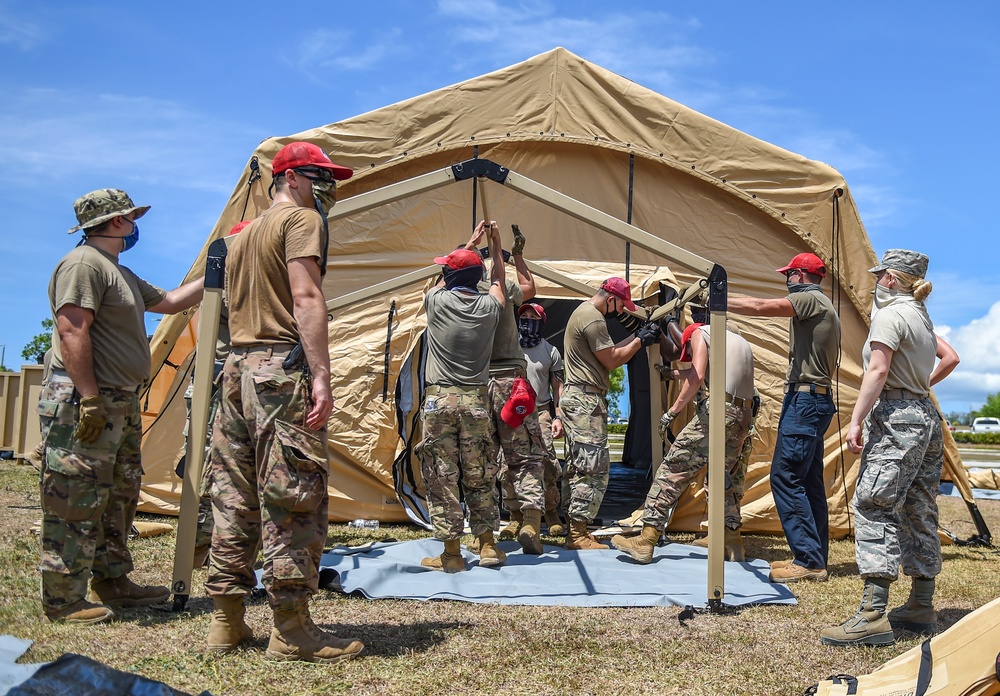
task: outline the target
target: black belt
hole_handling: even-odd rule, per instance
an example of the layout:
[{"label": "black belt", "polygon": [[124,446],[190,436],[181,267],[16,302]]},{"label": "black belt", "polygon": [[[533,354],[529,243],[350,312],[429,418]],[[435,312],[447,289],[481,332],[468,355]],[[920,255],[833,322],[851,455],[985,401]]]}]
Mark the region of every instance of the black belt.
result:
[{"label": "black belt", "polygon": [[790,383],[785,385],[785,393],[794,392],[807,392],[822,395],[828,395],[831,391],[830,387],[811,383]]},{"label": "black belt", "polygon": [[890,400],[920,400],[926,398],[927,394],[914,393],[904,389],[884,389],[881,393],[880,398]]},{"label": "black belt", "polygon": [[263,353],[270,357],[276,355],[281,356],[288,355],[295,348],[297,344],[285,343],[277,343],[275,344],[254,344],[233,348],[231,352],[239,354]]},{"label": "black belt", "polygon": [[585,393],[598,395],[601,396],[606,396],[607,391],[590,385],[572,384],[568,384],[566,388],[571,388],[576,389]]}]

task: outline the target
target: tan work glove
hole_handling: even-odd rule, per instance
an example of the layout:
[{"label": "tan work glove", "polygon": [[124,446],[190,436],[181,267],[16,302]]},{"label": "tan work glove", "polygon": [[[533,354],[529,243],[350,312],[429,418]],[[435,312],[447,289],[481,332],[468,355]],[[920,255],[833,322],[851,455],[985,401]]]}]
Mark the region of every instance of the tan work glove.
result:
[{"label": "tan work glove", "polygon": [[81,398],[79,409],[79,422],[73,437],[83,443],[90,444],[96,441],[100,436],[108,422],[108,418],[101,395],[93,395]]},{"label": "tan work glove", "polygon": [[520,231],[518,225],[512,224],[512,229],[514,236],[514,242],[511,251],[512,256],[522,256],[525,244],[525,237]]},{"label": "tan work glove", "polygon": [[672,421],[677,415],[671,410],[667,410],[661,417],[658,428],[661,439],[666,439],[666,433]]}]

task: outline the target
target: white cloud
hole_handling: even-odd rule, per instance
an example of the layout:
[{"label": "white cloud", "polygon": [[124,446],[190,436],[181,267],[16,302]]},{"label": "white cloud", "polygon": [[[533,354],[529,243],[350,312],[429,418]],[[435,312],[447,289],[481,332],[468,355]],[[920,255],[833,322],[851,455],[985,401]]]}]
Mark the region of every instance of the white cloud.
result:
[{"label": "white cloud", "polygon": [[397,28],[379,28],[377,38],[366,41],[357,40],[353,33],[341,30],[318,29],[309,33],[297,44],[295,53],[286,59],[316,84],[331,84],[336,82],[337,74],[344,71],[361,72],[377,68],[402,50],[399,38],[402,32]]},{"label": "white cloud", "polygon": [[934,390],[945,411],[966,412],[970,407],[979,408],[990,394],[1000,392],[1000,352],[995,347],[1000,344],[1000,301],[992,305],[986,315],[959,327],[939,326],[938,331],[957,351],[962,361],[952,374],[936,386]]},{"label": "white cloud", "polygon": [[231,172],[242,165],[247,149],[245,144],[259,142],[263,135],[242,124],[216,118],[171,101],[150,98],[48,89],[27,89],[0,92],[0,131],[6,135],[0,143],[0,160],[19,163],[19,167],[0,170],[0,182],[14,183],[27,172],[45,179],[71,179],[113,174],[156,184],[167,183],[176,187],[223,193],[231,191],[232,182],[219,172]]},{"label": "white cloud", "polygon": [[39,44],[45,38],[45,33],[41,26],[16,18],[4,7],[0,6],[0,45],[12,45],[24,51],[30,50]]}]

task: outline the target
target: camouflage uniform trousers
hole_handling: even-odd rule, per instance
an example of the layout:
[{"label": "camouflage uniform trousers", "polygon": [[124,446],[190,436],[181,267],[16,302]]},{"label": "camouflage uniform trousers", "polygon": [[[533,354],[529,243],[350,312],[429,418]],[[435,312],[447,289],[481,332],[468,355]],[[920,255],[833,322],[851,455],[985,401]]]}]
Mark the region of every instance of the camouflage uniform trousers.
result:
[{"label": "camouflage uniform trousers", "polygon": [[[665,528],[673,507],[693,478],[708,465],[709,435],[709,404],[707,399],[699,403],[695,416],[680,432],[661,463],[646,499],[642,523],[652,525],[662,532]],[[733,477],[740,471],[743,452],[747,441],[752,419],[751,409],[727,403],[725,411],[725,497],[725,526],[730,529],[738,529],[741,525],[740,501],[742,497],[742,482],[746,480],[743,473],[738,496],[733,483]]]},{"label": "camouflage uniform trousers", "polygon": [[533,509],[543,511],[545,506],[544,475],[544,462],[545,448],[537,411],[529,414],[517,428],[511,428],[502,419],[501,410],[510,396],[515,378],[518,374],[524,378],[523,371],[513,372],[508,376],[490,378],[488,390],[488,397],[491,417],[494,423],[494,448],[502,458],[499,475],[506,509],[513,511]]},{"label": "camouflage uniform trousers", "polygon": [[560,403],[563,419],[568,452],[562,484],[562,500],[569,520],[592,522],[597,515],[607,490],[610,466],[607,427],[607,401],[604,395],[585,392],[570,385],[564,392]]},{"label": "camouflage uniform trousers", "polygon": [[273,610],[292,611],[307,601],[318,588],[318,566],[328,531],[328,485],[329,471],[326,430],[310,430],[304,422],[311,405],[309,381],[300,368],[286,370],[281,366],[288,349],[234,349],[227,359],[222,372],[219,407],[213,425],[213,443],[207,478],[215,519],[206,589],[208,596],[247,594],[257,585],[253,567],[259,547],[263,547],[262,579]]},{"label": "camouflage uniform trousers", "polygon": [[537,412],[544,447],[543,464],[543,472],[545,511],[558,511],[560,503],[559,479],[562,475],[562,468],[555,450],[554,441],[551,428],[552,418],[547,405]]},{"label": "camouflage uniform trousers", "polygon": [[865,445],[862,454],[862,465],[852,503],[855,513],[856,539],[856,558],[861,577],[897,578],[900,564],[907,576],[931,578],[940,573],[942,561],[936,500],[943,463],[943,444],[941,418],[931,400],[895,400],[879,399],[865,423]]},{"label": "camouflage uniform trousers", "polygon": [[88,579],[98,581],[125,576],[134,569],[127,543],[137,504],[142,475],[140,451],[142,422],[137,392],[102,388],[99,392],[108,415],[108,422],[96,441],[87,445],[74,438],[79,416],[78,394],[72,383],[50,379],[42,388],[38,405],[44,448],[40,487],[43,517],[41,531],[41,596],[43,607],[49,614],[86,597]]},{"label": "camouflage uniform trousers", "polygon": [[499,520],[496,489],[498,469],[492,422],[489,412],[486,386],[463,387],[431,386],[428,390],[421,414],[423,439],[414,450],[421,464],[428,506],[436,537],[442,541],[458,539],[464,534],[463,498],[468,509],[471,532],[477,536],[496,527]]},{"label": "camouflage uniform trousers", "polygon": [[[207,464],[211,456],[212,436],[212,425],[218,409],[220,397],[219,380],[223,363],[216,361],[216,377],[213,381],[209,405],[208,424],[206,431],[206,438],[201,481],[199,485],[199,503],[197,517],[197,527],[195,543],[195,549],[207,548],[211,545],[212,532],[214,524],[211,500],[208,484],[208,468]],[[185,443],[184,451],[186,459],[189,445],[188,441],[191,422],[191,410],[194,386],[194,377],[191,381],[184,395],[187,415],[183,432]],[[182,476],[182,472],[178,471],[178,476]]]}]

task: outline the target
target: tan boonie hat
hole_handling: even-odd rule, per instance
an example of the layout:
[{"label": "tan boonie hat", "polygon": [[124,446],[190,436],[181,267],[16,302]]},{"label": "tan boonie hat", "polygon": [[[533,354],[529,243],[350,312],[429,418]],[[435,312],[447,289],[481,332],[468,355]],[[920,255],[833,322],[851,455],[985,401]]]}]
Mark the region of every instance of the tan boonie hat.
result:
[{"label": "tan boonie hat", "polygon": [[880,264],[870,269],[869,272],[874,273],[891,269],[919,277],[924,279],[928,268],[929,260],[927,256],[918,252],[902,249],[888,249],[884,254]]},{"label": "tan boonie hat", "polygon": [[134,220],[141,217],[151,208],[147,206],[135,206],[130,198],[124,191],[117,189],[100,189],[89,193],[77,199],[74,203],[74,210],[79,224],[68,230],[69,234],[99,225],[115,217],[135,212]]}]

